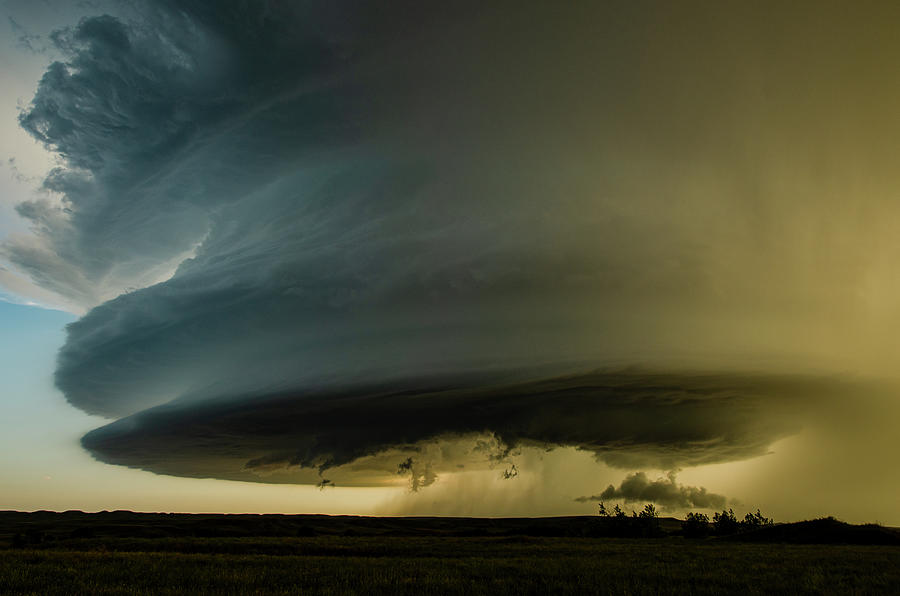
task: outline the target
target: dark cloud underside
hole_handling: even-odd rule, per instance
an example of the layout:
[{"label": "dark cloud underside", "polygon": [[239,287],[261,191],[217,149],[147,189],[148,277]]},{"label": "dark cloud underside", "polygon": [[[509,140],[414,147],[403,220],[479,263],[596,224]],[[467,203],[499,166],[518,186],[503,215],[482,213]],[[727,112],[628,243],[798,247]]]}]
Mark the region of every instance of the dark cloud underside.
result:
[{"label": "dark cloud underside", "polygon": [[[696,375],[628,371],[603,372],[508,385],[445,389],[436,381],[409,384],[410,390],[354,388],[341,392],[281,395],[201,402],[177,401],[132,415],[88,434],[82,444],[101,460],[167,474],[274,482],[314,478],[313,470],[325,472],[370,456],[386,453],[417,453],[425,442],[471,436],[492,437],[497,440],[496,457],[522,446],[549,448],[567,445],[590,451],[609,465],[625,468],[673,468],[744,459],[763,454],[773,441],[799,430],[793,420],[813,403],[825,403],[835,397],[834,383],[824,379],[727,375]],[[391,475],[407,456],[395,455],[380,472]]]}]

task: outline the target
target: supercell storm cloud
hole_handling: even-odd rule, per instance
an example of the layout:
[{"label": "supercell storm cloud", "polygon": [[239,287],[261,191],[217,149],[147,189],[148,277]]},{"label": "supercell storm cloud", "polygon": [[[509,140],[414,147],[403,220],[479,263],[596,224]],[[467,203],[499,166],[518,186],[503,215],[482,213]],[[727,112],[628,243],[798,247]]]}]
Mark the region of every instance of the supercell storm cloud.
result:
[{"label": "supercell storm cloud", "polygon": [[[50,65],[19,124],[62,159],[46,178],[44,195],[17,207],[34,234],[6,242],[4,255],[39,285],[84,310],[59,354],[55,381],[73,407],[117,420],[85,436],[83,445],[103,461],[174,475],[274,482],[374,484],[408,470],[416,486],[429,484],[438,472],[508,460],[517,447],[576,447],[621,470],[672,469],[755,457],[801,427],[809,412],[852,392],[851,384],[805,374],[835,359],[887,370],[894,339],[882,322],[900,320],[885,277],[898,253],[891,225],[900,208],[889,200],[897,169],[880,152],[898,136],[900,120],[876,118],[897,90],[875,72],[851,67],[877,57],[892,38],[851,19],[826,19],[799,37],[771,25],[772,11],[758,5],[697,14],[688,3],[454,3],[440,7],[418,2],[161,2],[136,2],[129,17],[94,16],[52,36],[63,60]],[[674,503],[724,503],[724,497],[635,476],[609,495],[661,494]],[[779,6],[779,22],[798,23],[809,16],[798,8]],[[424,467],[435,441],[441,444],[441,462]],[[853,46],[822,43],[853,35]],[[834,86],[836,71],[855,84]]]}]

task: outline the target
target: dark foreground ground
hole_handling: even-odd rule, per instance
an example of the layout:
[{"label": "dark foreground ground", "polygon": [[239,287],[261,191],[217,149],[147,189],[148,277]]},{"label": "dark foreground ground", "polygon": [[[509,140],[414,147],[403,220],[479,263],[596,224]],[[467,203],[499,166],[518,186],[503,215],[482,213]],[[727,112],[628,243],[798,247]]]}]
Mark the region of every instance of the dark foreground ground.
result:
[{"label": "dark foreground ground", "polygon": [[714,538],[690,540],[677,535],[678,520],[661,520],[667,537],[635,539],[599,537],[597,518],[581,517],[531,519],[371,518],[312,516],[196,516],[114,512],[97,514],[0,512],[0,594],[246,594],[577,594],[900,594],[900,548],[896,532],[878,527],[848,526],[832,520],[775,526],[767,534],[745,535],[739,540]]}]

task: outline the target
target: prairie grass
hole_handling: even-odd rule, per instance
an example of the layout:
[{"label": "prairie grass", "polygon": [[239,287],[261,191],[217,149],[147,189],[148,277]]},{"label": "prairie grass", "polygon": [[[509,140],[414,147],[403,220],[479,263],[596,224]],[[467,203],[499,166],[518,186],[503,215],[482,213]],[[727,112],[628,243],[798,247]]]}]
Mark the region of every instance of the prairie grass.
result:
[{"label": "prairie grass", "polygon": [[0,594],[466,594],[621,594],[900,594],[900,548],[887,546],[744,544],[680,539],[632,540],[573,538],[345,537],[333,536],[301,538],[191,538],[64,541],[47,550],[0,550]]}]

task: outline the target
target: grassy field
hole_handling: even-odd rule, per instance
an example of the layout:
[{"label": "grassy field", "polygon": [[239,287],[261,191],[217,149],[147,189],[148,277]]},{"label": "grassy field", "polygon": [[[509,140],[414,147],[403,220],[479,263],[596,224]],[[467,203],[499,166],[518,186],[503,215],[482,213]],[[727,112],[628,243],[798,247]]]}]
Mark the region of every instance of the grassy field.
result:
[{"label": "grassy field", "polygon": [[578,594],[900,594],[900,549],[890,546],[749,544],[696,541],[673,538],[650,540],[520,537],[486,538],[434,537],[327,537],[297,538],[240,538],[132,539],[99,546],[96,551],[84,540],[51,548],[4,550],[0,559],[0,594],[245,594]]},{"label": "grassy field", "polygon": [[598,517],[522,518],[375,518],[344,516],[216,515],[152,514],[119,511],[92,514],[79,512],[0,512],[0,594],[464,594],[468,596],[480,594],[900,594],[900,535],[895,530],[871,526],[851,526],[832,520],[777,525],[746,535],[692,540],[680,536],[680,521],[669,518],[660,520],[663,531],[655,538],[613,538],[597,535],[604,528]]}]

